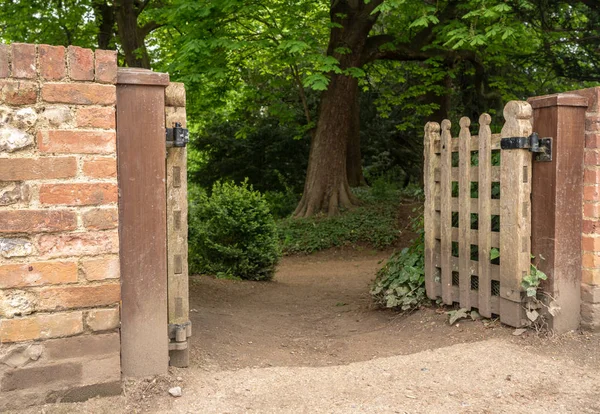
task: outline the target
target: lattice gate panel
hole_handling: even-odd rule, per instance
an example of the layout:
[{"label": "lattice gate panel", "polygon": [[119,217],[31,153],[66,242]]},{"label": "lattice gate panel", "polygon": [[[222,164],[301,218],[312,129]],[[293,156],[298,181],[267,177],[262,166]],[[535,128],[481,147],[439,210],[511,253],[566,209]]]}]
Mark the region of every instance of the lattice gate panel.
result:
[{"label": "lattice gate panel", "polygon": [[[459,138],[451,138],[451,122],[445,119],[441,124],[429,122],[425,127],[425,269],[427,294],[432,299],[441,298],[445,304],[459,303],[462,308],[477,308],[482,316],[500,315],[501,322],[514,326],[522,326],[524,322],[523,313],[521,279],[529,273],[530,257],[531,212],[530,204],[531,182],[531,154],[525,150],[500,150],[500,140],[505,137],[528,136],[531,132],[531,108],[527,102],[511,101],[504,108],[505,124],[500,134],[491,134],[491,116],[485,113],[479,117],[479,136],[471,136],[469,118],[461,117]],[[500,255],[498,259],[490,260],[491,249],[497,249]]]}]

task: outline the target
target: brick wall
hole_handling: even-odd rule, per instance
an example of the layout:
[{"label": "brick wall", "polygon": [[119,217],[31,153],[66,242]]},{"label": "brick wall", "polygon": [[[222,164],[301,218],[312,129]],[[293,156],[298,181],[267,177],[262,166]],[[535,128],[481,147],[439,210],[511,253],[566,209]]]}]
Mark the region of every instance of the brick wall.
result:
[{"label": "brick wall", "polygon": [[586,97],[588,101],[588,106],[586,114],[586,131],[585,136],[583,208],[582,241],[582,292],[581,319],[583,328],[593,330],[600,330],[600,106],[600,87],[596,87],[572,92]]},{"label": "brick wall", "polygon": [[78,400],[100,393],[120,392],[119,302],[120,298],[119,276],[115,114],[116,96],[116,52],[96,51],[74,47],[65,48],[43,45],[14,44],[0,46],[0,409],[57,400]]}]

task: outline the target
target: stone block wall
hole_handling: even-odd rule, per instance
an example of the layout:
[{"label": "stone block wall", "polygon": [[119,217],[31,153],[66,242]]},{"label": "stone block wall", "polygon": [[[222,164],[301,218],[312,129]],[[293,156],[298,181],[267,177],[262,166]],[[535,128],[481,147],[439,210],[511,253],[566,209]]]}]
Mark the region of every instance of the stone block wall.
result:
[{"label": "stone block wall", "polygon": [[584,161],[583,219],[582,230],[582,249],[581,322],[584,329],[600,331],[600,87],[596,87],[572,92],[588,98],[588,107],[586,113]]},{"label": "stone block wall", "polygon": [[116,52],[29,44],[0,45],[0,410],[43,402],[77,400],[100,394],[120,392],[119,277],[118,199],[115,120],[117,63]]}]

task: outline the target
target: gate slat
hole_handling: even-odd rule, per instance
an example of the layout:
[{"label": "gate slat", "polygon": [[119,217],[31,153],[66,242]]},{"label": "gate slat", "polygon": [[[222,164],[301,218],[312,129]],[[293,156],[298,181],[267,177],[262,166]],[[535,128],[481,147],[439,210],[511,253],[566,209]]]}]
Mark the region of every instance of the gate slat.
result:
[{"label": "gate slat", "polygon": [[492,246],[491,217],[491,185],[492,181],[491,144],[491,130],[490,128],[491,118],[489,114],[485,113],[480,116],[479,121],[480,126],[479,131],[479,166],[478,170],[479,174],[478,199],[479,206],[478,231],[478,272],[479,282],[478,297],[479,313],[484,317],[491,318],[491,306],[490,302],[491,294],[491,274],[490,251]]},{"label": "gate slat", "polygon": [[[491,215],[500,215],[500,200],[496,199],[491,199]],[[470,204],[470,213],[478,213],[478,203],[477,199],[471,199]],[[451,211],[457,212],[459,207],[458,198],[451,198]],[[441,207],[442,203],[439,197],[435,201],[435,206],[436,210],[441,211]]]},{"label": "gate slat", "polygon": [[461,127],[458,140],[459,140],[459,276],[460,306],[467,309],[471,308],[470,292],[471,288],[470,278],[471,278],[469,267],[470,263],[471,246],[470,241],[471,215],[470,211],[471,195],[470,167],[471,163],[471,135],[469,129],[471,123],[469,117],[462,117],[459,122]]},{"label": "gate slat", "polygon": [[[494,182],[499,182],[500,178],[501,170],[499,166],[493,166],[491,169],[491,180]],[[478,182],[479,178],[478,166],[471,166],[470,171],[470,178],[472,182]],[[453,167],[451,171],[452,181],[458,181],[459,173],[459,168]],[[439,168],[435,168],[434,173],[435,181],[440,182],[440,172]]]},{"label": "gate slat", "polygon": [[[501,322],[515,327],[522,326],[524,322],[524,312],[521,302],[521,282],[523,277],[530,272],[530,241],[531,215],[530,202],[532,161],[531,152],[524,150],[503,150],[501,156],[501,194],[500,201],[501,205],[500,224],[500,314]],[[532,131],[531,121],[532,109],[529,103],[521,101],[511,101],[504,107],[504,116],[506,121],[501,132],[501,137],[510,137],[529,136]]]},{"label": "gate slat", "polygon": [[440,225],[435,218],[436,181],[433,172],[437,169],[439,156],[434,152],[433,145],[436,139],[439,139],[440,125],[434,122],[430,122],[425,125],[424,146],[425,201],[424,216],[425,242],[425,271],[426,293],[431,300],[436,299],[435,278],[436,272],[436,265],[434,257],[436,245],[436,225]]},{"label": "gate slat", "polygon": [[453,304],[452,283],[452,268],[451,264],[452,246],[452,196],[451,191],[452,187],[451,176],[452,139],[450,129],[452,123],[448,120],[443,120],[441,124],[441,150],[440,165],[441,173],[440,196],[440,225],[441,257],[441,274],[442,298],[445,304]]}]

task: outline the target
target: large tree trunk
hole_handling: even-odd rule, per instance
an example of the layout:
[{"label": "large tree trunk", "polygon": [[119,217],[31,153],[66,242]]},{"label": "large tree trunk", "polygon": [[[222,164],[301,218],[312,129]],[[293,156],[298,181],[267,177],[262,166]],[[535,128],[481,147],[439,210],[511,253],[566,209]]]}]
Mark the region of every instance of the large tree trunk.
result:
[{"label": "large tree trunk", "polygon": [[322,97],[318,123],[316,133],[312,142],[307,174],[303,196],[294,214],[295,217],[307,217],[320,212],[325,212],[329,215],[334,215],[338,213],[340,208],[348,208],[354,206],[358,201],[352,193],[348,184],[346,166],[347,143],[349,134],[353,124],[354,111],[350,103],[357,99],[356,79],[341,75],[333,75],[329,87]]},{"label": "large tree trunk", "polygon": [[[342,208],[349,208],[359,203],[358,199],[351,193],[348,178],[347,156],[352,145],[352,174],[356,176],[356,167],[360,168],[360,150],[358,88],[358,80],[350,76],[331,73],[327,91],[323,93],[320,105],[316,131],[311,143],[311,148],[303,196],[294,214],[295,217],[308,217],[319,212],[334,216]],[[366,4],[361,0],[339,0],[332,3],[330,12],[331,20],[335,25],[331,30],[327,54],[336,58],[339,62],[342,70],[352,67],[361,67],[364,63],[363,58],[368,35],[379,14],[372,12],[383,0],[375,0]]]},{"label": "large tree trunk", "polygon": [[117,0],[115,4],[116,10],[116,17],[118,33],[125,57],[125,63],[130,67],[150,68],[150,61],[144,41],[146,33],[138,27],[138,8],[133,0]]},{"label": "large tree trunk", "polygon": [[[356,187],[368,185],[367,184],[363,174],[362,165],[362,157],[360,143],[360,105],[357,92],[355,100],[351,103],[353,112],[352,121],[348,134],[347,147],[347,174],[348,182],[351,187]],[[355,84],[358,92],[358,83]]]}]

